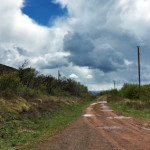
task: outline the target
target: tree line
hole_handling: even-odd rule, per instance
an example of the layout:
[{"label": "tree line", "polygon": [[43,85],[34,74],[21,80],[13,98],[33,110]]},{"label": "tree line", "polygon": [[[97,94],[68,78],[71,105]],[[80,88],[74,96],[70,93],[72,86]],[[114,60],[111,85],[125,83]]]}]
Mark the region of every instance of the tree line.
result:
[{"label": "tree line", "polygon": [[88,92],[88,88],[80,83],[72,79],[64,77],[63,78],[59,78],[59,80],[54,77],[50,75],[47,75],[39,74],[39,72],[34,68],[29,67],[31,68],[25,66],[25,64],[22,64],[17,71],[14,72],[4,73],[0,75],[0,96],[21,95],[19,96],[28,97],[32,97],[37,96],[41,94],[45,94],[61,96],[81,96]]}]

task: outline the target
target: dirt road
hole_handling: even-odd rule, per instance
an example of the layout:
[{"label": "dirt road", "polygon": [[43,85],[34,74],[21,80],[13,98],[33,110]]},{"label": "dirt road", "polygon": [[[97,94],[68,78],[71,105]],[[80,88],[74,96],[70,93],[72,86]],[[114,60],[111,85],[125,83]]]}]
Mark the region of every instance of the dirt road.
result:
[{"label": "dirt road", "polygon": [[43,143],[37,148],[34,150],[150,150],[150,128],[148,123],[143,121],[140,121],[130,117],[125,117],[120,115],[116,113],[107,106],[107,104],[106,97],[100,97],[97,101],[89,106],[83,111],[82,115],[77,121],[73,123],[64,131],[60,134],[56,136],[51,138],[47,141]]}]

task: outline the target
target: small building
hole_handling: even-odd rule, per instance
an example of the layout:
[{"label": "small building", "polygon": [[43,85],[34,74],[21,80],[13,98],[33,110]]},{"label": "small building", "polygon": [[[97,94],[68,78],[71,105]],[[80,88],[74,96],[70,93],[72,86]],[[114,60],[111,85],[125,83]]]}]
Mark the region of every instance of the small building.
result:
[{"label": "small building", "polygon": [[19,71],[16,69],[2,64],[0,64],[0,75],[4,73],[14,72],[15,71]]}]

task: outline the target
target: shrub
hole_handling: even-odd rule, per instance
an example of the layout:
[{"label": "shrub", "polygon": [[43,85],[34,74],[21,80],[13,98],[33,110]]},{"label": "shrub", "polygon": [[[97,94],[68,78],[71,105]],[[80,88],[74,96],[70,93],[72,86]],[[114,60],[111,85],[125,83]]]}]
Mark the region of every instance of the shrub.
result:
[{"label": "shrub", "polygon": [[145,85],[141,86],[141,99],[145,101],[150,101],[150,85]]},{"label": "shrub", "polygon": [[53,90],[52,88],[52,93],[50,94],[57,96],[71,96],[71,94],[70,93],[66,91],[62,91],[62,90],[58,88],[54,88]]},{"label": "shrub", "polygon": [[71,79],[63,78],[61,78],[58,80],[50,75],[47,76],[43,75],[38,75],[38,72],[33,68],[25,68],[25,64],[27,63],[25,63],[17,70],[19,71],[7,74],[4,74],[0,76],[0,95],[2,92],[2,95],[17,95],[22,96],[25,98],[30,98],[45,94],[49,94],[61,96],[82,96],[82,94],[87,93],[88,93],[88,91],[87,87]]},{"label": "shrub", "polygon": [[16,72],[11,72],[13,73],[6,74],[2,74],[0,77],[0,91],[4,93],[6,93],[3,91],[9,91],[11,93],[12,92],[16,94],[17,93],[18,93],[22,85],[21,84],[19,76],[18,78],[18,73]]},{"label": "shrub", "polygon": [[117,89],[113,89],[108,92],[113,95],[117,95],[118,94],[118,90]]},{"label": "shrub", "polygon": [[42,95],[40,91],[38,90],[33,89],[26,87],[28,86],[23,86],[22,89],[21,88],[19,95],[20,93],[20,97],[21,96],[24,98],[34,98],[39,96]]},{"label": "shrub", "polygon": [[138,91],[138,85],[134,84],[125,84],[121,89],[119,92],[121,96],[126,98],[133,99],[138,99],[139,97],[139,91],[138,93],[139,89]]}]

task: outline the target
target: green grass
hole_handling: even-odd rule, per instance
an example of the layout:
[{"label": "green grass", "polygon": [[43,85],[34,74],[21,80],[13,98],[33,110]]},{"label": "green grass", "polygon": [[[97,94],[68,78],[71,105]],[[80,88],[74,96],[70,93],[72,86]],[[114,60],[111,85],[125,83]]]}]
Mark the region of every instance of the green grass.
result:
[{"label": "green grass", "polygon": [[59,112],[55,113],[45,112],[42,114],[34,116],[30,114],[25,114],[21,116],[17,114],[9,113],[7,113],[7,117],[0,117],[0,149],[3,150],[14,150],[18,148],[20,150],[29,150],[35,147],[39,141],[43,141],[49,137],[59,133],[61,131],[71,122],[77,119],[78,117],[81,113],[83,108],[88,105],[91,101],[85,101],[80,104],[76,104],[62,108]]},{"label": "green grass", "polygon": [[122,114],[126,116],[132,116],[136,118],[144,120],[149,120],[150,122],[150,109],[145,107],[146,106],[138,108],[140,106],[136,107],[138,106],[134,105],[135,106],[131,105],[133,106],[128,105],[129,101],[128,103],[124,100],[119,101],[117,100],[118,101],[112,100],[114,101],[109,100],[111,101],[108,101],[108,105],[114,110],[121,113]]}]

